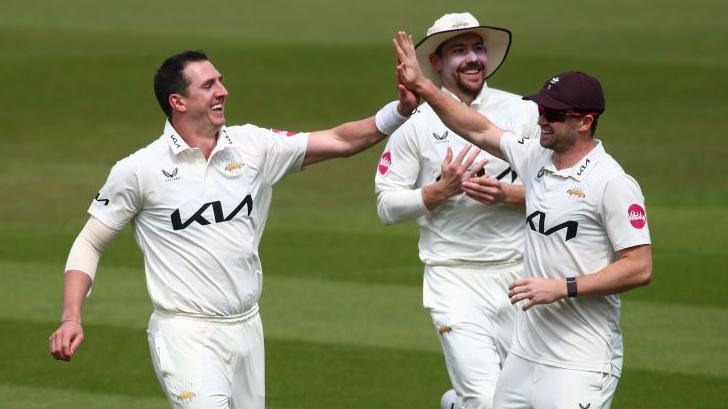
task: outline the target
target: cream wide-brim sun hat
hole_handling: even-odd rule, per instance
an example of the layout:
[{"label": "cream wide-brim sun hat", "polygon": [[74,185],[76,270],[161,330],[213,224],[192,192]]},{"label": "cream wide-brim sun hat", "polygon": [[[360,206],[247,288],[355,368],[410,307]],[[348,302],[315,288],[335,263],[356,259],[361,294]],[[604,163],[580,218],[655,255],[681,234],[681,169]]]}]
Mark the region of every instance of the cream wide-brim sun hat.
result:
[{"label": "cream wide-brim sun hat", "polygon": [[480,36],[483,40],[488,58],[485,77],[486,79],[495,73],[505,59],[510,47],[511,39],[511,32],[503,28],[488,26],[482,26],[474,16],[469,13],[450,13],[441,17],[428,29],[425,37],[415,47],[416,55],[422,71],[425,76],[438,86],[441,86],[440,75],[432,66],[429,58],[441,44],[450,39],[459,35],[472,32]]}]

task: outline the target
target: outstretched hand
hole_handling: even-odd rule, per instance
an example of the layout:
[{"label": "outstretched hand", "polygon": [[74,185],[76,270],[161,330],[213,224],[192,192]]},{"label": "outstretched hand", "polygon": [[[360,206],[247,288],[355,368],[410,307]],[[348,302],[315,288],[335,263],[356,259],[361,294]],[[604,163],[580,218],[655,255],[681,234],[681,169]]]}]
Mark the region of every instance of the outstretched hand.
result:
[{"label": "outstretched hand", "polygon": [[400,115],[407,117],[413,113],[417,107],[419,102],[419,96],[417,95],[406,87],[398,80],[397,83],[397,89],[399,96],[399,103],[397,109]]},{"label": "outstretched hand", "polygon": [[422,72],[416,57],[415,50],[412,40],[412,36],[403,31],[399,31],[392,41],[399,63],[397,67],[397,72],[400,83],[410,90],[415,91],[419,85],[426,80]]}]

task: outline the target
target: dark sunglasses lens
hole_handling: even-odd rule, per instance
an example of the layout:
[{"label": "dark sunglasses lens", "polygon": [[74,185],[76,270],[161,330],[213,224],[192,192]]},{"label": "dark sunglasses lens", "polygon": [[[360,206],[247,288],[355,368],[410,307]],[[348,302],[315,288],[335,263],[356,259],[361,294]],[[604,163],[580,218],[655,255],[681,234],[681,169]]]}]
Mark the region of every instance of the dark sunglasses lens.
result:
[{"label": "dark sunglasses lens", "polygon": [[539,107],[539,113],[549,122],[561,122],[565,120],[565,114],[563,111],[555,110]]}]

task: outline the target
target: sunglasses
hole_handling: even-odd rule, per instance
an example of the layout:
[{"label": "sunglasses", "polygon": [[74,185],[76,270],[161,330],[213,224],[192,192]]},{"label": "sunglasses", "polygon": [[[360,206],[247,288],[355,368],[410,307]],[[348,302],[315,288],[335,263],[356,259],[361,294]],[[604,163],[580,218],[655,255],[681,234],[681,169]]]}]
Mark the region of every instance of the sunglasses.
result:
[{"label": "sunglasses", "polygon": [[546,121],[551,122],[561,122],[565,121],[566,117],[573,117],[578,118],[588,116],[586,115],[597,116],[599,113],[584,113],[570,112],[566,111],[547,108],[540,105],[538,107],[539,113]]}]

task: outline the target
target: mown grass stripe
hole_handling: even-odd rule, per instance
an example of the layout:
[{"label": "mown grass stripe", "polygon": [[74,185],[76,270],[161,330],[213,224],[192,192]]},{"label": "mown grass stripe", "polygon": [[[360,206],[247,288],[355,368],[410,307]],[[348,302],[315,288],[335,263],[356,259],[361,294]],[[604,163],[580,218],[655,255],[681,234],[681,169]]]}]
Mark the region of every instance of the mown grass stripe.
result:
[{"label": "mown grass stripe", "polygon": [[[267,338],[329,344],[435,352],[439,352],[439,346],[427,313],[421,307],[421,289],[416,286],[373,284],[273,275],[265,278],[261,309]],[[728,315],[726,309],[634,300],[629,298],[624,301],[622,320],[626,349],[625,366],[630,368],[702,375],[728,376],[728,367],[723,352],[728,349]],[[151,310],[141,272],[131,269],[112,269],[97,285],[86,306],[85,322],[94,325],[111,325],[125,328],[144,329]],[[26,320],[38,322],[54,322],[60,311],[60,275],[56,288],[39,288],[31,270],[18,267],[12,277],[30,273],[0,304],[0,318],[15,319],[20,315]],[[34,297],[40,301],[28,304],[27,297]],[[45,331],[50,332],[52,324]]]},{"label": "mown grass stripe", "polygon": [[[414,407],[433,407],[448,383],[441,354],[434,352],[276,339],[269,336],[266,343],[268,403],[270,408],[371,407],[391,408]],[[98,401],[85,407],[117,407],[126,403],[138,402],[147,407],[163,400],[157,381],[152,372],[144,331],[99,325],[87,325],[86,331],[91,340],[71,363],[54,362],[47,354],[45,340],[49,324],[12,320],[0,320],[0,329],[5,333],[13,332],[14,336],[0,338],[0,349],[14,352],[3,359],[3,369],[0,373],[0,402],[27,402],[27,406],[12,406],[30,409],[42,407],[66,407],[73,403]],[[614,407],[664,408],[669,407],[692,408],[723,408],[724,389],[728,386],[728,377],[678,374],[657,370],[628,368],[624,371]],[[20,394],[36,391],[34,400]],[[102,404],[107,398],[110,405]]]}]

